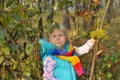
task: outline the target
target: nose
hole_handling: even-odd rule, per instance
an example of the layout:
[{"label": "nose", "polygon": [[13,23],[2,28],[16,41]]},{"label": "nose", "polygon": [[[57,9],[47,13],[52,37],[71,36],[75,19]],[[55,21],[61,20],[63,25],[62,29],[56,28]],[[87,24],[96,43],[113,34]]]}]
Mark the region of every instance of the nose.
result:
[{"label": "nose", "polygon": [[60,36],[58,36],[57,35],[56,40],[60,40]]},{"label": "nose", "polygon": [[60,40],[60,36],[57,36],[56,39],[59,40]]}]

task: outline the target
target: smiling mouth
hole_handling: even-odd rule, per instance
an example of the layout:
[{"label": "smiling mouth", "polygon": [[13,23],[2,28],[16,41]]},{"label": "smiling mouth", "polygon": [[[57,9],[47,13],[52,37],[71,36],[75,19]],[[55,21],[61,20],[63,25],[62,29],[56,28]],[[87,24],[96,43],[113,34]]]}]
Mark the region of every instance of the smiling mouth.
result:
[{"label": "smiling mouth", "polygon": [[62,48],[61,42],[59,43],[57,43],[56,46],[60,48]]}]

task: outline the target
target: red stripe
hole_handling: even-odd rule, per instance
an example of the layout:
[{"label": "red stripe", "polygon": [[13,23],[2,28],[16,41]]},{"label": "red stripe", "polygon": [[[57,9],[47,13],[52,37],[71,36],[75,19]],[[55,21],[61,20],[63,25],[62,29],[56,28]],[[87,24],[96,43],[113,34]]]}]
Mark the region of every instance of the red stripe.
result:
[{"label": "red stripe", "polygon": [[80,62],[74,65],[74,69],[79,77],[80,76],[84,73],[82,66],[82,64]]},{"label": "red stripe", "polygon": [[71,51],[66,53],[65,55],[68,56],[72,56],[74,54],[74,50]]}]

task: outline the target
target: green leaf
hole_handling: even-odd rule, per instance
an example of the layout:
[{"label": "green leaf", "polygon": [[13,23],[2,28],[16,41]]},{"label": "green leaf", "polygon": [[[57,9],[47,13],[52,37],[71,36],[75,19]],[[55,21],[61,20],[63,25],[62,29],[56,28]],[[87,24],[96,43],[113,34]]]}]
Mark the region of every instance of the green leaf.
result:
[{"label": "green leaf", "polygon": [[25,60],[25,64],[30,64],[30,60]]},{"label": "green leaf", "polygon": [[24,0],[22,1],[26,4],[24,5],[28,5],[32,4],[33,0]]},{"label": "green leaf", "polygon": [[26,52],[28,55],[32,52],[33,48],[33,44],[29,43],[31,44],[27,44],[26,48]]},{"label": "green leaf", "polygon": [[19,22],[21,22],[21,19],[19,15],[14,13],[13,15],[12,15],[15,20]]},{"label": "green leaf", "polygon": [[108,72],[107,75],[108,78],[111,78],[113,76],[112,73]]},{"label": "green leaf", "polygon": [[35,8],[31,7],[29,7],[26,12],[28,16],[33,17],[37,11]]},{"label": "green leaf", "polygon": [[4,40],[6,35],[6,30],[2,30],[4,29],[0,30],[0,40]]},{"label": "green leaf", "polygon": [[15,23],[9,23],[8,28],[10,29],[14,29],[15,27]]},{"label": "green leaf", "polygon": [[28,65],[27,64],[25,68],[27,69],[24,71],[30,72],[32,68],[32,67]]},{"label": "green leaf", "polygon": [[30,76],[30,72],[28,71],[24,71],[23,74],[27,76]]},{"label": "green leaf", "polygon": [[25,26],[24,25],[24,30],[31,31],[33,29],[31,27]]},{"label": "green leaf", "polygon": [[118,61],[118,57],[117,56],[113,56],[112,58],[111,56],[111,61],[113,61],[115,63],[119,62]]},{"label": "green leaf", "polygon": [[15,70],[17,68],[18,62],[15,62],[13,65],[12,69]]},{"label": "green leaf", "polygon": [[11,49],[11,50],[16,51],[18,51],[18,45],[14,45],[12,44],[10,45]]},{"label": "green leaf", "polygon": [[1,65],[4,60],[4,57],[2,55],[0,58],[0,63]]},{"label": "green leaf", "polygon": [[107,61],[109,58],[109,56],[105,56],[104,59],[104,61]]},{"label": "green leaf", "polygon": [[22,68],[25,68],[25,63],[21,63]]},{"label": "green leaf", "polygon": [[6,7],[8,7],[12,5],[15,0],[7,0],[6,3]]},{"label": "green leaf", "polygon": [[3,47],[5,48],[1,48],[3,49],[1,50],[4,54],[9,55],[10,55],[10,51],[8,47]]},{"label": "green leaf", "polygon": [[32,68],[35,68],[36,65],[35,61],[33,61],[31,62]]},{"label": "green leaf", "polygon": [[8,23],[7,19],[3,16],[1,16],[0,19],[0,21],[3,27],[5,27],[9,24]]},{"label": "green leaf", "polygon": [[107,66],[106,62],[105,64],[102,64],[102,69],[103,69]]},{"label": "green leaf", "polygon": [[107,65],[109,69],[111,66],[111,64],[109,63]]},{"label": "green leaf", "polygon": [[[0,46],[3,47],[4,47],[5,40],[0,40]],[[0,50],[0,52],[1,52],[1,51]]]},{"label": "green leaf", "polygon": [[24,53],[23,52],[19,55],[19,59],[22,59],[24,57]]}]

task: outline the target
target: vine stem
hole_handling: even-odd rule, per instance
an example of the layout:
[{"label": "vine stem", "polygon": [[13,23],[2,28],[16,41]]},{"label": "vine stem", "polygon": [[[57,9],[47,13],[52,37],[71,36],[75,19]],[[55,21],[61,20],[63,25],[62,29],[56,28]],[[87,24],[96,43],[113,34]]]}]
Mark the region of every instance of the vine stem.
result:
[{"label": "vine stem", "polygon": [[[93,80],[93,77],[95,64],[97,57],[96,53],[98,52],[98,45],[100,41],[100,40],[99,38],[96,42],[95,49],[94,50],[94,54],[92,62],[90,75],[89,80]],[[105,12],[103,16],[102,21],[100,27],[101,28],[103,28],[103,26],[107,12],[109,7],[110,3],[111,0],[108,0]]]}]

